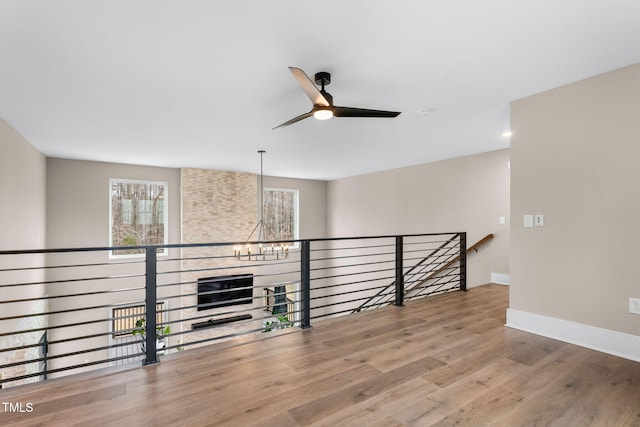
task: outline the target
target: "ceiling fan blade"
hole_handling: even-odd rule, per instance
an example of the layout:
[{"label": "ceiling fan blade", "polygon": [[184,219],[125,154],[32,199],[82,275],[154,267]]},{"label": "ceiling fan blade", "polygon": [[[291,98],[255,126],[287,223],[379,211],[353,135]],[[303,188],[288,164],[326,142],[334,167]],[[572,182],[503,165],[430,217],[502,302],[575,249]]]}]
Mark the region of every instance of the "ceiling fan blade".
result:
[{"label": "ceiling fan blade", "polygon": [[313,116],[313,111],[308,111],[310,112],[305,113],[294,118],[275,127],[271,130],[275,130],[282,127],[288,126],[302,120],[307,118]]},{"label": "ceiling fan blade", "polygon": [[291,72],[314,105],[330,106],[330,102],[325,98],[317,87],[301,69],[294,67],[289,67]]},{"label": "ceiling fan blade", "polygon": [[401,112],[388,111],[367,109],[347,107],[334,106],[334,117],[360,117],[383,118],[393,118],[399,115]]}]

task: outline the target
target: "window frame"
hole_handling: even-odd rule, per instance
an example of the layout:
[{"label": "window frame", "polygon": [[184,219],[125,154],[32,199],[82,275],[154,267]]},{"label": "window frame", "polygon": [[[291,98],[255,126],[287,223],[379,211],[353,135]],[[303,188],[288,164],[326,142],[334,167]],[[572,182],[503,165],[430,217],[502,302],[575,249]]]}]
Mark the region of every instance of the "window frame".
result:
[{"label": "window frame", "polygon": [[[294,193],[294,213],[293,236],[293,240],[298,240],[300,235],[299,233],[300,211],[300,190],[298,189],[277,187],[263,187],[263,194],[261,195],[262,207],[264,211],[264,192],[269,191],[276,191]],[[299,242],[296,241],[291,243],[290,249],[299,249]],[[267,213],[265,210],[264,215],[265,221],[266,223]]]},{"label": "window frame", "polygon": [[[109,181],[108,197],[109,201],[108,242],[108,247],[113,247],[113,205],[112,188],[114,183],[136,184],[155,185],[163,185],[163,190],[163,245],[168,245],[169,227],[168,218],[169,204],[169,185],[167,181],[138,180],[134,179],[110,178]],[[109,259],[121,259],[143,257],[145,256],[144,252],[137,254],[115,254],[113,250],[109,250]],[[168,250],[166,247],[156,253],[159,256],[168,256]]]},{"label": "window frame", "polygon": [[[115,306],[111,308],[111,334],[114,339],[129,337],[133,336],[133,332],[136,323],[139,319],[146,318],[146,306],[144,302],[139,304]],[[166,324],[165,316],[167,305],[164,301],[156,301],[156,323],[158,326]]]}]

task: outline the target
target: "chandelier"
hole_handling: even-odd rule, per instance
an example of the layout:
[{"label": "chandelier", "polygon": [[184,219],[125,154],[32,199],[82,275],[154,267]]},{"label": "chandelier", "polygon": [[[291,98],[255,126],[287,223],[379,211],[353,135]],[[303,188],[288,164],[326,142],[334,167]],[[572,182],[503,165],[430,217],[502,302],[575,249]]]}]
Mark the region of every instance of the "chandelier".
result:
[{"label": "chandelier", "polygon": [[263,243],[251,243],[254,236],[256,241],[260,242],[269,241],[276,241],[280,240],[273,232],[269,226],[264,222],[264,199],[263,172],[263,156],[266,150],[258,150],[260,157],[260,208],[260,220],[259,220],[246,240],[247,244],[234,247],[234,256],[237,260],[254,261],[260,261],[284,259],[289,257],[289,245],[280,242],[277,244],[274,243],[267,245]]}]

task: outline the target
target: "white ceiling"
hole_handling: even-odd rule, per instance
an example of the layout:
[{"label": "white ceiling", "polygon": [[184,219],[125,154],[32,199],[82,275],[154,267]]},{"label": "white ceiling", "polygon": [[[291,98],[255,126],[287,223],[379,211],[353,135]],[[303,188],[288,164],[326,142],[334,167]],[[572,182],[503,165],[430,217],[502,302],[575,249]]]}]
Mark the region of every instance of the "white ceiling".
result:
[{"label": "white ceiling", "polygon": [[[0,0],[0,116],[47,156],[174,167],[190,167],[259,172],[258,149],[266,149],[264,174],[315,179],[332,179],[504,148],[510,144],[501,134],[509,128],[509,101],[632,64],[640,62],[640,0],[329,0],[238,0],[225,2],[204,0]],[[301,67],[311,78],[316,71],[331,71],[333,82],[328,88],[337,105],[402,111],[396,119],[335,118],[324,123],[311,118],[272,132],[272,127],[311,109],[311,103],[286,67]],[[416,113],[421,109],[433,110],[423,117]]]}]

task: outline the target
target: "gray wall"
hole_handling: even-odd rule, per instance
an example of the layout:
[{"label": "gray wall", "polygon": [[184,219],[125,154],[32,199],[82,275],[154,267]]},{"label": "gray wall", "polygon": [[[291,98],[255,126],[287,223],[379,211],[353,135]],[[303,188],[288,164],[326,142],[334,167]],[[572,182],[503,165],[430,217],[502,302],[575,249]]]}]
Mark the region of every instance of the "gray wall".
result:
[{"label": "gray wall", "polygon": [[[46,246],[45,238],[46,216],[46,161],[45,157],[7,123],[0,118],[0,250],[25,249],[40,249]],[[46,326],[46,318],[37,314],[46,311],[46,304],[42,299],[30,302],[6,304],[0,304],[1,318],[27,313],[34,315],[26,318],[0,321],[0,330],[7,331],[36,329]],[[45,295],[46,289],[41,285],[33,285],[19,288],[0,288],[0,300],[30,298],[37,299]],[[25,271],[0,272],[0,283],[20,283],[43,282],[44,274],[43,270],[23,270]],[[39,254],[25,256],[0,256],[0,269],[21,267],[42,266],[45,258]],[[6,348],[37,343],[43,332],[12,335],[0,338],[2,348]],[[0,365],[23,360],[25,356],[30,359],[37,357],[38,348],[0,353]],[[37,364],[2,369],[0,376],[12,377],[37,372]],[[32,381],[27,380],[4,384],[6,387]]]},{"label": "gray wall", "polygon": [[[329,183],[327,200],[328,214],[328,234],[333,237],[466,231],[468,244],[472,244],[489,233],[495,233],[493,241],[468,258],[468,285],[473,286],[488,283],[492,273],[509,274],[509,217],[509,150],[501,150],[492,152],[337,180]],[[507,225],[499,224],[499,216],[506,216]]]},{"label": "gray wall", "polygon": [[[640,65],[635,65],[513,102],[512,109],[511,257],[511,279],[510,308],[611,330],[640,336],[640,317],[628,313],[628,297],[640,297],[640,282],[638,275],[637,247],[640,235],[637,222],[640,217],[639,169],[640,143]],[[523,228],[523,214],[544,214],[544,227]]]}]

